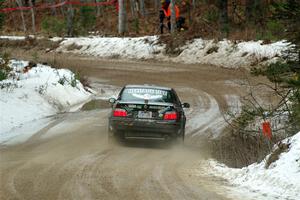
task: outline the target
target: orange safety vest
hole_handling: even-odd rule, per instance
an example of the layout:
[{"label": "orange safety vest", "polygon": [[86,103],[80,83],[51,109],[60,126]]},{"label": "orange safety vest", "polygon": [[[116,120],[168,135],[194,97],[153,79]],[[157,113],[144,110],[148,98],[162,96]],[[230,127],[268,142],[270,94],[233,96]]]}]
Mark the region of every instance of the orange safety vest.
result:
[{"label": "orange safety vest", "polygon": [[[169,5],[167,10],[163,9],[164,13],[166,17],[170,17],[171,15],[171,4]],[[177,19],[180,15],[180,12],[178,7],[179,6],[175,5],[175,14]]]}]

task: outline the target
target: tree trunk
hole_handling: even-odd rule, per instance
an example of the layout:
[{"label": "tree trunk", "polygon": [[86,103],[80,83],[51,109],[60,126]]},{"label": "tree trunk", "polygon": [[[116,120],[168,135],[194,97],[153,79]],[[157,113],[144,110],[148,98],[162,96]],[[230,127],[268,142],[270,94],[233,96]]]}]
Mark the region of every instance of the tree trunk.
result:
[{"label": "tree trunk", "polygon": [[228,0],[219,0],[219,8],[221,13],[220,18],[221,32],[222,30],[223,36],[227,37],[229,32],[228,21]]},{"label": "tree trunk", "polygon": [[137,10],[136,7],[136,0],[130,0],[130,4],[131,14],[135,19]]},{"label": "tree trunk", "polygon": [[171,0],[171,6],[170,4],[171,8],[171,32],[172,34],[175,33],[176,29],[176,19],[175,4],[175,0]]},{"label": "tree trunk", "polygon": [[[62,16],[65,17],[65,13],[64,8],[66,6],[61,6],[60,8]],[[60,0],[61,4],[64,0]]]},{"label": "tree trunk", "polygon": [[267,6],[268,6],[266,2],[265,1],[257,0],[246,0],[245,13],[245,17],[247,22],[249,22],[260,23],[262,20],[263,22],[265,17]]},{"label": "tree trunk", "polygon": [[119,0],[119,11],[118,16],[119,14],[118,19],[118,31],[120,35],[124,35],[127,30],[126,21],[127,16],[126,15],[126,0]]},{"label": "tree trunk", "polygon": [[143,17],[145,17],[146,13],[145,8],[145,4],[144,0],[139,0],[140,6],[140,12]]},{"label": "tree trunk", "polygon": [[[101,6],[97,5],[96,11],[96,15],[98,18],[98,16],[102,15],[102,11]],[[100,2],[100,0],[95,0],[95,4],[96,3]]]},{"label": "tree trunk", "polygon": [[34,11],[33,4],[32,0],[30,0],[29,3],[30,7],[33,7],[29,10],[31,11],[32,21],[32,29],[34,35],[36,32],[35,19],[35,15]]},{"label": "tree trunk", "polygon": [[11,18],[13,22],[14,31],[18,30],[18,28],[16,28],[17,26],[16,18],[14,17],[14,13],[11,17]]},{"label": "tree trunk", "polygon": [[[52,15],[54,15],[55,17],[56,13],[56,8],[51,8]],[[50,5],[55,5],[56,1],[55,3],[55,0],[48,0],[48,3],[52,4]]]},{"label": "tree trunk", "polygon": [[73,36],[73,23],[74,13],[72,5],[68,5],[67,16],[67,35],[69,36]]},{"label": "tree trunk", "polygon": [[[192,2],[187,1],[186,5],[187,7],[187,11],[189,24],[192,24],[193,20],[192,15],[192,8],[193,10],[195,5],[193,4],[190,3]],[[195,3],[194,1],[193,3]]]},{"label": "tree trunk", "polygon": [[194,10],[196,7],[196,0],[192,0],[192,6]]},{"label": "tree trunk", "polygon": [[[23,30],[25,34],[27,31],[26,24],[23,11],[21,9],[20,11],[22,22]],[[16,4],[17,3],[19,7],[22,7],[23,5],[21,0],[16,0]]]},{"label": "tree trunk", "polygon": [[255,20],[256,22],[254,23],[259,23],[262,27],[264,24],[266,19],[265,18],[266,10],[267,6],[264,1],[259,0],[255,0]]},{"label": "tree trunk", "polygon": [[160,8],[160,1],[158,0],[154,0],[154,6],[156,13]]},{"label": "tree trunk", "polygon": [[252,9],[254,6],[254,1],[252,0],[246,0],[245,11],[245,18],[247,23],[249,23],[251,20],[253,15],[252,10],[254,9]]}]

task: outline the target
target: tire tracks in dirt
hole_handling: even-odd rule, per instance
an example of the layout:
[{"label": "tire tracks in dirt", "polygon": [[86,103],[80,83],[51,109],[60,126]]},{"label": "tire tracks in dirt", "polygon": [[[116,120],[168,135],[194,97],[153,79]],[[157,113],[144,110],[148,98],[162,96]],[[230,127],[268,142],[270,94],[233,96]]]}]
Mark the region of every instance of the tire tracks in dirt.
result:
[{"label": "tire tracks in dirt", "polygon": [[[128,70],[120,63],[116,66],[110,62],[88,61],[93,66],[77,66],[81,69],[85,67],[86,74],[103,83],[118,86],[134,83],[151,83],[173,87],[177,90],[183,102],[190,102],[192,107],[187,113],[188,120],[187,127],[187,141],[184,147],[173,146],[166,148],[164,144],[151,144],[140,142],[129,145],[111,145],[107,143],[107,110],[95,110],[62,115],[54,122],[29,139],[26,143],[1,149],[0,167],[1,181],[0,196],[6,199],[124,199],[227,199],[223,196],[227,191],[221,191],[217,184],[224,184],[219,180],[206,178],[199,182],[200,177],[195,177],[190,172],[192,168],[209,156],[205,146],[201,147],[193,144],[202,144],[208,140],[211,133],[222,133],[223,126],[221,122],[222,116],[222,110],[226,110],[229,106],[225,95],[240,95],[239,88],[222,84],[227,80],[236,78],[233,72],[222,69],[212,70],[208,67],[169,65],[168,72],[172,71],[172,66],[176,69],[186,67],[185,70],[174,70],[174,73],[166,75],[164,71],[159,70],[158,63],[154,64],[153,71],[149,70],[151,64],[136,63]],[[217,182],[210,185],[210,181]],[[143,71],[144,64],[147,70]],[[207,184],[211,187],[203,187]],[[111,70],[110,66],[115,66]]]}]

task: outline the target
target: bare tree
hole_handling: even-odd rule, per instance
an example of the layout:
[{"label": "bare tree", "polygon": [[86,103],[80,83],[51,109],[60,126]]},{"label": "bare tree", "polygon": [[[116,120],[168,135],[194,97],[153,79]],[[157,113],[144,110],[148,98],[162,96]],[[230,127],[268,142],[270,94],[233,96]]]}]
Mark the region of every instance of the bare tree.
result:
[{"label": "bare tree", "polygon": [[227,36],[229,31],[228,22],[228,0],[218,0],[218,4],[219,4],[218,6],[220,10],[221,14],[220,12],[220,23],[222,27],[222,30],[221,30],[225,36]]},{"label": "bare tree", "polygon": [[[98,17],[99,16],[102,15],[102,10],[101,6],[97,5],[96,13]],[[96,2],[94,3],[102,2],[100,0],[93,0]]]},{"label": "bare tree", "polygon": [[176,29],[176,19],[175,4],[175,0],[171,0],[171,33],[175,33]]},{"label": "bare tree", "polygon": [[[52,14],[52,15],[56,15],[56,8],[54,7],[51,8]],[[55,3],[55,0],[48,0],[49,3],[53,5],[55,5],[56,1]]]},{"label": "bare tree", "polygon": [[[65,15],[64,6],[61,6],[60,8],[62,16],[64,17]],[[64,0],[60,0],[61,4]]]},{"label": "bare tree", "polygon": [[245,16],[247,23],[249,23],[252,15],[252,9],[254,6],[253,7],[254,1],[252,0],[246,0],[245,9]]},{"label": "bare tree", "polygon": [[[23,11],[21,10],[20,9],[21,18],[22,20],[23,30],[26,34],[27,31],[26,24]],[[23,5],[21,0],[16,0],[17,5],[20,7],[24,6]]]},{"label": "bare tree", "polygon": [[154,5],[155,11],[158,11],[160,7],[160,0],[154,0]]},{"label": "bare tree", "polygon": [[29,2],[30,8],[31,6],[30,12],[31,10],[32,22],[32,30],[35,35],[36,31],[35,20],[35,15],[33,5],[33,1],[31,0]]},{"label": "bare tree", "polygon": [[67,35],[69,36],[73,36],[73,27],[74,11],[72,5],[70,5],[68,6],[67,15]]},{"label": "bare tree", "polygon": [[194,10],[196,7],[196,0],[192,0],[192,6]]},{"label": "bare tree", "polygon": [[138,9],[137,8],[137,1],[135,0],[130,0],[130,3],[131,13],[134,18],[136,18],[136,14]]},{"label": "bare tree", "polygon": [[144,0],[139,0],[139,5],[140,3],[139,7],[140,5],[140,12],[143,17],[146,15],[145,4]]},{"label": "bare tree", "polygon": [[126,0],[119,0],[119,11],[118,15],[119,13],[118,20],[118,30],[119,34],[124,35],[127,30],[126,19],[127,21],[126,6]]}]

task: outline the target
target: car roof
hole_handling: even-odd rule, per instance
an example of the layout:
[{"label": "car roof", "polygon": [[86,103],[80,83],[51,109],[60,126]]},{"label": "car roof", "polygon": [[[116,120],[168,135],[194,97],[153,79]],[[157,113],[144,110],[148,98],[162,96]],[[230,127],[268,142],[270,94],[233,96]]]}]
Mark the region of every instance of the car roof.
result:
[{"label": "car roof", "polygon": [[126,85],[125,88],[148,88],[155,89],[168,90],[172,90],[172,88],[159,86],[154,85],[150,85],[144,84],[146,85]]}]

